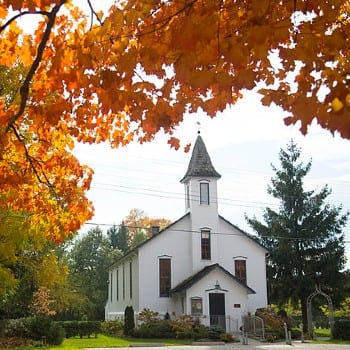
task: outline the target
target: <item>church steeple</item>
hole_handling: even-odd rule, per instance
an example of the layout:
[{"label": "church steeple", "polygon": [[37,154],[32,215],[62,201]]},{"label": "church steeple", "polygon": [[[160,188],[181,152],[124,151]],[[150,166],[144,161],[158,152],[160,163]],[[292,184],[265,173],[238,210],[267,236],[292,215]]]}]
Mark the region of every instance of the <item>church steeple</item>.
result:
[{"label": "church steeple", "polygon": [[211,160],[204,143],[202,138],[198,132],[198,135],[193,149],[192,154],[188,168],[186,173],[180,181],[182,183],[187,182],[190,177],[218,178],[222,177],[215,169],[211,162]]},{"label": "church steeple", "polygon": [[187,171],[181,181],[184,185],[185,195],[185,206],[186,212],[190,214],[189,217],[192,235],[192,254],[192,259],[193,271],[197,271],[218,258],[218,250],[217,237],[211,233],[219,231],[218,199],[217,182],[222,176],[216,170],[213,165],[202,138],[199,133],[194,145]]}]

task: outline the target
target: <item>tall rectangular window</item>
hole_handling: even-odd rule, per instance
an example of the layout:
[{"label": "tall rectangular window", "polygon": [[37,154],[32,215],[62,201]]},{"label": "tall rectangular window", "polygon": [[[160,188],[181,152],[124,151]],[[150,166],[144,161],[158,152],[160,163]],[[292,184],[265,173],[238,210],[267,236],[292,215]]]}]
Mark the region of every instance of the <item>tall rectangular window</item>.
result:
[{"label": "tall rectangular window", "polygon": [[123,300],[125,300],[125,265],[123,265],[122,268],[122,288]]},{"label": "tall rectangular window", "polygon": [[247,280],[246,265],[246,260],[235,260],[235,277],[241,282],[245,284],[247,284]]},{"label": "tall rectangular window", "polygon": [[117,293],[116,298],[117,296],[117,301],[119,301],[119,271],[117,268],[116,283],[116,289]]},{"label": "tall rectangular window", "polygon": [[190,187],[188,183],[187,183],[185,187],[185,192],[186,204],[186,208],[190,208]]},{"label": "tall rectangular window", "polygon": [[133,293],[132,288],[133,290],[132,279],[132,262],[130,262],[129,265],[129,279],[130,277],[129,281],[130,297],[130,299],[132,299]]},{"label": "tall rectangular window", "polygon": [[159,261],[159,296],[162,297],[169,297],[169,293],[171,288],[171,259],[169,258],[160,258]]},{"label": "tall rectangular window", "polygon": [[209,205],[209,183],[200,183],[200,204],[207,205]]},{"label": "tall rectangular window", "polygon": [[112,303],[113,299],[113,271],[110,275],[110,300]]},{"label": "tall rectangular window", "polygon": [[210,235],[210,231],[208,230],[201,230],[201,258],[204,260],[210,260],[211,258],[211,248]]}]

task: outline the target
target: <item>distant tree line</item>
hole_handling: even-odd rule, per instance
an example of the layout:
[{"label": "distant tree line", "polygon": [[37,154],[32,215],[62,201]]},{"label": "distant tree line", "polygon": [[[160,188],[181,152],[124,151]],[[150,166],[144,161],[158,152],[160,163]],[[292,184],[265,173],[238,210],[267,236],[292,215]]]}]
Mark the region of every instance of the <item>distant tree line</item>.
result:
[{"label": "distant tree line", "polygon": [[[17,318],[32,315],[45,314],[60,320],[86,319],[93,320],[103,320],[108,288],[108,267],[114,262],[150,236],[151,229],[149,225],[156,225],[162,228],[169,224],[170,220],[150,218],[141,210],[133,208],[120,225],[115,225],[109,228],[105,235],[99,226],[94,226],[85,233],[72,237],[63,244],[55,245],[45,240],[38,240],[38,235],[30,237],[28,232],[23,231],[25,226],[16,217],[0,220],[0,231],[7,248],[18,251],[16,260],[8,261],[6,265],[0,261],[0,277],[10,276],[0,280],[0,318]],[[5,248],[0,241],[0,257],[5,257]],[[20,244],[21,238],[25,242]],[[15,241],[13,237],[18,237]]]}]

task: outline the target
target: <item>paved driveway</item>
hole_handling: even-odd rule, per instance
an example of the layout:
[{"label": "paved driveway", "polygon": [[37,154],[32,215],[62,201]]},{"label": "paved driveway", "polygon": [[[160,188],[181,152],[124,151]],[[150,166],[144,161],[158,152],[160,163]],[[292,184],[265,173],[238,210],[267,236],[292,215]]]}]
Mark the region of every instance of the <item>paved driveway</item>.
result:
[{"label": "paved driveway", "polygon": [[[302,343],[299,341],[292,342],[292,345],[288,345],[282,342],[278,343],[263,343],[253,340],[249,339],[248,345],[243,345],[240,343],[234,343],[223,345],[195,345],[163,347],[145,347],[139,346],[135,347],[135,350],[148,350],[152,349],[157,350],[279,350],[283,350],[287,349],[292,350],[340,350],[350,349],[350,345],[322,344],[318,344]],[[130,347],[126,348],[114,348],[120,350],[130,350]],[[110,348],[103,349],[88,349],[91,350],[113,350]]]}]

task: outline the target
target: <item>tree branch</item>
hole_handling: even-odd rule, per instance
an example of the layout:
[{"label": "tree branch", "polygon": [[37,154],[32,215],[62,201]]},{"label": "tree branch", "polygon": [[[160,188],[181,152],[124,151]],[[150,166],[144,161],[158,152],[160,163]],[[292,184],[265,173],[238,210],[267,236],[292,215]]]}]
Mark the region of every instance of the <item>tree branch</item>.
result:
[{"label": "tree branch", "polygon": [[103,23],[94,9],[92,5],[90,0],[87,0],[87,2],[89,6],[91,13],[91,20],[90,27],[92,27],[93,23],[93,16],[95,16],[100,24],[101,26]]},{"label": "tree branch", "polygon": [[14,21],[18,19],[19,17],[30,14],[33,15],[31,14],[43,15],[49,17],[50,13],[46,11],[37,11],[33,12],[29,11],[23,11],[25,12],[21,12],[9,19],[6,23],[1,26],[0,27],[0,33],[4,30],[5,30],[7,26],[8,26]]},{"label": "tree branch", "polygon": [[64,5],[67,0],[61,0],[57,5],[52,8],[51,12],[47,13],[48,20],[47,25],[40,43],[39,43],[36,56],[20,89],[20,95],[21,99],[19,108],[18,112],[9,119],[6,129],[6,133],[11,129],[14,124],[18,119],[23,114],[28,100],[29,94],[29,90],[31,82],[40,63],[48,41],[53,27],[55,23],[56,16],[62,5]]},{"label": "tree branch", "polygon": [[[59,197],[55,191],[53,186],[43,170],[41,165],[39,161],[30,155],[29,151],[25,143],[25,142],[17,130],[14,125],[11,125],[11,128],[15,135],[18,140],[22,143],[27,161],[28,161],[39,183],[44,184],[42,185],[48,186],[47,187],[54,197],[56,199],[60,202]],[[38,171],[37,166],[41,169]],[[39,171],[40,171],[42,175],[39,174]]]}]

